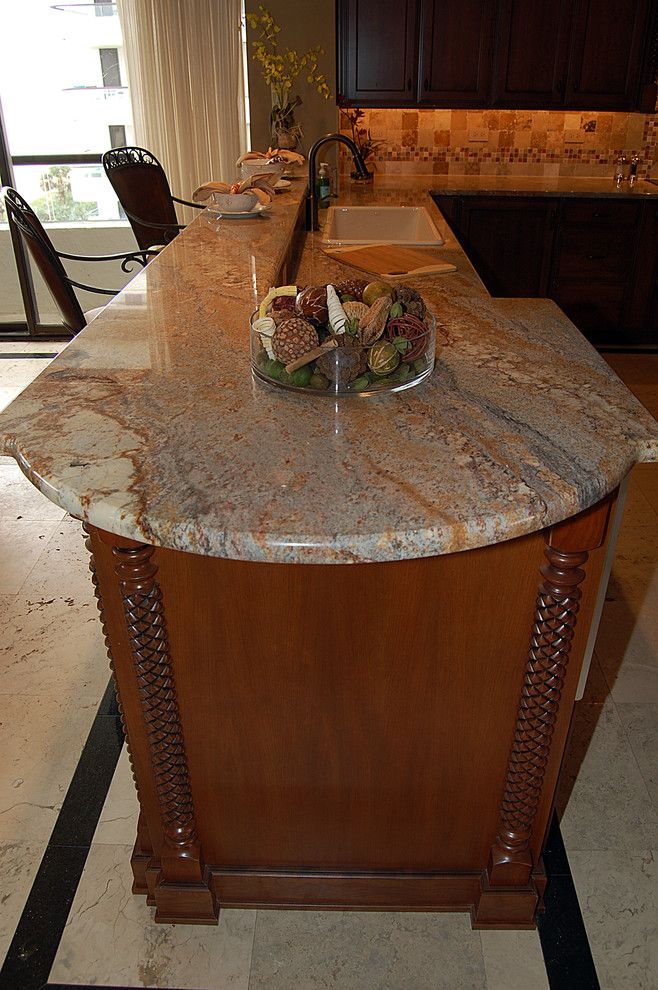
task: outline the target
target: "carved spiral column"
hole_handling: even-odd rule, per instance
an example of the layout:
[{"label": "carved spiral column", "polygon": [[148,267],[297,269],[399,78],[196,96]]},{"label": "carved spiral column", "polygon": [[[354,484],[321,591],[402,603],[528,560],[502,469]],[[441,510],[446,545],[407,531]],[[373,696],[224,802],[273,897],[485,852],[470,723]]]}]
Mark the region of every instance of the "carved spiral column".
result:
[{"label": "carved spiral column", "polygon": [[164,883],[206,885],[206,878],[197,837],[194,811],[166,626],[161,590],[156,580],[157,566],[153,561],[154,547],[135,544],[128,546],[114,545],[112,551],[121,592],[130,647],[148,742],[165,843],[160,857]]},{"label": "carved spiral column", "polygon": [[533,866],[530,843],[543,784],[581,597],[580,584],[586,576],[582,566],[588,559],[588,552],[564,552],[547,545],[544,551],[547,562],[540,568],[543,579],[538,592],[534,623],[524,681],[505,782],[498,833],[490,854],[487,880],[491,886],[515,886],[528,884]]},{"label": "carved spiral column", "polygon": [[[139,789],[135,772],[130,740],[117,683],[114,660],[106,622],[104,606],[99,583],[92,543],[87,525],[83,522],[82,529],[86,535],[85,546],[89,553],[89,569],[107,654],[117,702],[117,709],[124,736],[132,776],[139,799]],[[136,843],[131,862],[134,878],[133,893],[146,893],[145,871],[153,853],[147,820],[140,809]]]}]

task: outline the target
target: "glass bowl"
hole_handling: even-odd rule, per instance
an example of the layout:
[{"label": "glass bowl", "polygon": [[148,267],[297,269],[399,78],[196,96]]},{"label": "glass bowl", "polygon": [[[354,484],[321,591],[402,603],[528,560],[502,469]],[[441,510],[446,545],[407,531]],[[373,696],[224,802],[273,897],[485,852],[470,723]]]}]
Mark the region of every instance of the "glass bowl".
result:
[{"label": "glass bowl", "polygon": [[[297,392],[329,396],[370,396],[386,392],[397,392],[416,386],[430,375],[434,367],[437,352],[436,339],[436,320],[428,310],[424,320],[427,330],[408,341],[409,346],[394,343],[383,336],[371,346],[365,346],[344,334],[341,341],[333,346],[331,339],[325,341],[322,353],[300,366],[298,361],[291,361],[286,365],[273,357],[270,326],[265,333],[259,331],[259,315],[257,311],[252,314],[250,325],[251,368],[255,377],[271,385]],[[439,351],[443,342],[443,335],[441,331]]]}]

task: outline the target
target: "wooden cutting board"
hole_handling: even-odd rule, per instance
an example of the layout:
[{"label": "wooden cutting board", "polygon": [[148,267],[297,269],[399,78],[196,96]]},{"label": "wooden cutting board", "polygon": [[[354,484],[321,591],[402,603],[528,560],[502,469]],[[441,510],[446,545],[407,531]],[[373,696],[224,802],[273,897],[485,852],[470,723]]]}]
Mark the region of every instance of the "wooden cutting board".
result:
[{"label": "wooden cutting board", "polygon": [[362,271],[392,278],[401,276],[445,273],[455,271],[457,266],[443,260],[441,255],[435,249],[424,249],[384,243],[359,247],[342,247],[322,249],[329,257],[339,262],[348,264]]}]

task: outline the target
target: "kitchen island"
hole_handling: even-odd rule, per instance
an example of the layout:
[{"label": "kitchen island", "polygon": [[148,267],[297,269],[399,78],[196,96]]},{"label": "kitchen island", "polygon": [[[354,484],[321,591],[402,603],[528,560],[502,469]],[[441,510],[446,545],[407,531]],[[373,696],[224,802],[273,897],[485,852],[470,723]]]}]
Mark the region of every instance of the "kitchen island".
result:
[{"label": "kitchen island", "polygon": [[348,270],[323,255],[318,234],[300,237],[301,191],[281,195],[266,219],[211,224],[203,214],[159,255],[0,417],[3,445],[42,492],[83,522],[142,811],[133,855],[134,891],[146,895],[160,921],[212,923],[221,906],[343,907],[469,911],[477,927],[532,927],[545,885],[541,853],[599,588],[617,490],[635,463],[658,459],[658,426],[552,302],[491,299],[429,197],[431,178],[382,182],[346,193],[344,201],[412,204],[424,198],[446,236],[445,253],[456,273],[414,280],[448,337],[431,378],[404,393],[336,401],[272,389],[250,377],[248,318],[271,285],[335,281]]}]

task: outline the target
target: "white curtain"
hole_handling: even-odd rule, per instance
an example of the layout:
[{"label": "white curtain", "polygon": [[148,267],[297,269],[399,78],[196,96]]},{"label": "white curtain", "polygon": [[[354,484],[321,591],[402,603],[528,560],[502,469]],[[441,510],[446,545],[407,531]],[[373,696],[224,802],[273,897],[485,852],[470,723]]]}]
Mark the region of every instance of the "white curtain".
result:
[{"label": "white curtain", "polygon": [[[241,0],[118,0],[134,118],[136,143],[153,152],[162,163],[174,195],[189,199],[197,186],[208,180],[232,181],[236,174],[235,162],[247,144],[245,113],[243,66],[240,25]],[[195,211],[179,207],[183,221],[189,220]]]}]

